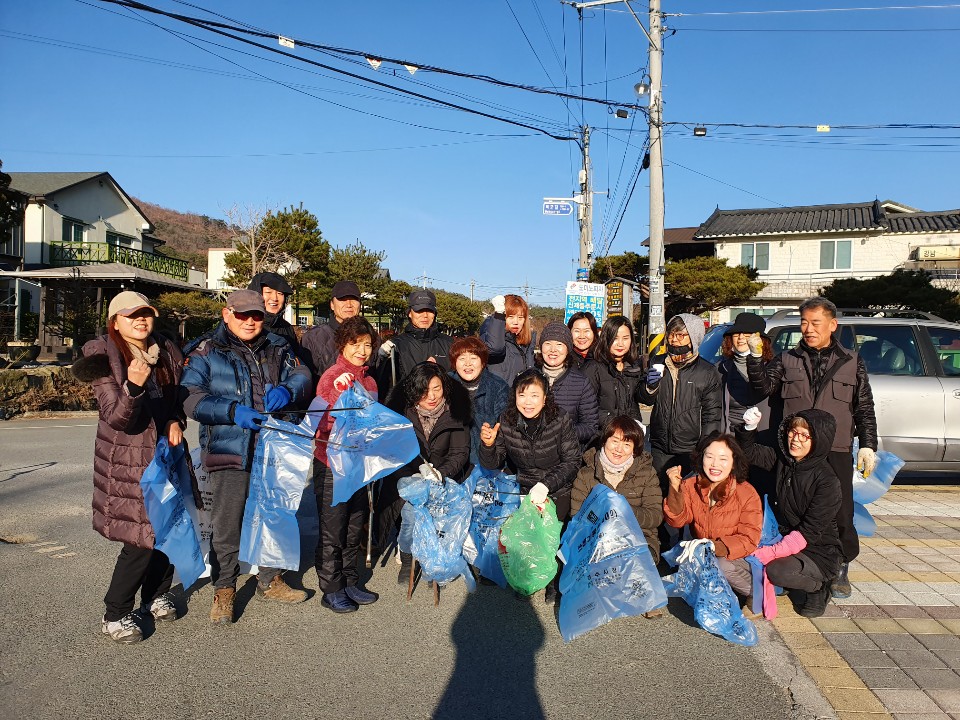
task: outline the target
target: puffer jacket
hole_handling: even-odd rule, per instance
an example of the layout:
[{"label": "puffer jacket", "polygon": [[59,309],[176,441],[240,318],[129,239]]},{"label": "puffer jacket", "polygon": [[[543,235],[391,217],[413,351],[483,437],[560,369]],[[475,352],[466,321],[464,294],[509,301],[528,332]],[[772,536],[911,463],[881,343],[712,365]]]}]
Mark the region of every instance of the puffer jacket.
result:
[{"label": "puffer jacket", "polygon": [[618,370],[615,364],[595,360],[585,364],[582,371],[589,379],[597,394],[599,425],[601,430],[616,416],[625,415],[638,420],[642,420],[639,405],[645,376],[639,366],[625,366],[622,371]]},{"label": "puffer jacket", "polygon": [[723,357],[715,364],[721,377],[723,406],[723,432],[733,432],[736,427],[742,424],[744,410],[755,406],[762,412],[762,418],[758,430],[763,433],[769,426],[769,419],[770,413],[766,396],[752,388],[749,379],[745,376],[746,370],[746,358],[740,358],[741,365],[738,369],[737,357]]},{"label": "puffer jacket", "polygon": [[428,328],[422,329],[408,323],[402,332],[390,338],[395,347],[393,356],[377,361],[377,380],[381,397],[386,397],[394,384],[392,376],[395,367],[396,380],[398,384],[416,365],[431,358],[446,371],[450,371],[449,352],[454,340],[451,336],[441,333],[436,321]]},{"label": "puffer jacket", "polygon": [[827,459],[836,430],[836,421],[830,413],[817,409],[809,409],[795,414],[805,419],[811,430],[812,444],[809,454],[799,461],[791,457],[788,449],[787,430],[794,416],[786,417],[779,427],[777,449],[755,443],[756,431],[737,430],[736,437],[751,463],[775,474],[775,483],[772,495],[767,498],[778,522],[780,534],[784,536],[793,531],[800,531],[808,545],[802,552],[810,557],[828,580],[836,577],[842,557],[836,514],[841,502],[840,484]]},{"label": "puffer jacket", "polygon": [[694,449],[702,436],[722,428],[722,400],[721,379],[716,367],[698,355],[678,370],[676,385],[670,370],[666,368],[662,378],[655,387],[648,387],[645,381],[640,381],[640,396],[643,401],[653,405],[648,431],[652,448],[668,454],[688,453]]},{"label": "puffer jacket", "polygon": [[742,559],[755,551],[760,540],[763,514],[760,498],[754,488],[748,482],[739,482],[734,478],[729,478],[724,497],[711,507],[708,495],[710,487],[701,487],[697,474],[682,480],[681,491],[684,501],[684,508],[679,514],[672,512],[666,498],[663,502],[664,518],[671,527],[681,528],[690,523],[693,536],[698,539],[721,540],[728,549],[727,560]]},{"label": "puffer jacket", "polygon": [[264,388],[268,384],[285,386],[292,396],[290,408],[302,408],[313,393],[310,369],[301,363],[285,340],[273,334],[264,333],[249,345],[239,340],[221,323],[218,327],[189,346],[180,383],[189,393],[183,405],[188,415],[201,423],[200,434],[203,467],[208,471],[228,469],[249,470],[256,439],[256,432],[239,427],[233,422],[233,408],[237,403],[262,412]]},{"label": "puffer jacket", "polygon": [[771,412],[771,426],[778,426],[782,418],[812,407],[829,411],[837,421],[837,430],[831,451],[848,452],[852,449],[852,439],[857,436],[861,448],[878,449],[878,434],[874,403],[865,363],[858,354],[843,347],[834,338],[828,347],[819,351],[809,347],[802,340],[797,346],[764,364],[761,358],[747,356],[747,368],[752,388],[770,398]]},{"label": "puffer jacket", "polygon": [[663,519],[663,499],[657,474],[652,463],[652,458],[649,453],[643,452],[635,458],[633,463],[615,489],[606,479],[604,470],[599,459],[599,450],[591,447],[583,456],[583,465],[578,473],[573,486],[571,501],[571,515],[577,513],[595,485],[601,484],[614,490],[623,496],[628,501],[643,532],[655,562],[659,561],[660,551],[658,528]]},{"label": "puffer jacket", "polygon": [[570,367],[551,384],[551,392],[557,405],[571,417],[577,437],[583,450],[596,436],[599,428],[599,413],[597,395],[593,385],[581,371]]},{"label": "puffer jacket", "polygon": [[489,358],[488,369],[495,375],[499,377],[512,388],[515,377],[525,370],[534,367],[534,349],[536,345],[536,334],[532,333],[531,342],[525,346],[518,345],[514,334],[506,331],[504,315],[496,313],[487,317],[482,323],[478,333],[479,338],[485,343],[489,350]]},{"label": "puffer jacket", "polygon": [[425,436],[421,421],[415,407],[418,398],[408,398],[400,386],[395,387],[387,398],[386,406],[410,420],[418,438],[422,458],[416,458],[405,467],[393,473],[395,479],[415,474],[425,458],[446,478],[461,482],[470,474],[470,433],[471,409],[468,393],[458,382],[450,381],[444,411],[437,420],[429,436]]},{"label": "puffer jacket", "polygon": [[[473,466],[479,464],[480,430],[484,423],[489,423],[491,427],[495,424],[510,402],[511,390],[502,380],[484,368],[479,377],[479,384],[473,396],[470,429],[470,461]],[[463,384],[456,371],[450,371],[449,375],[456,382]]]},{"label": "puffer jacket", "polygon": [[540,421],[532,431],[529,424],[517,410],[515,406],[509,407],[500,418],[501,425],[493,446],[481,445],[479,452],[480,464],[485,468],[495,470],[502,469],[506,463],[509,472],[516,474],[521,490],[527,493],[538,481],[546,485],[552,498],[569,495],[581,460],[580,448],[572,422],[568,415],[555,405],[549,405],[541,412]]},{"label": "puffer jacket", "polygon": [[[73,364],[72,372],[78,379],[91,384],[99,405],[99,417],[95,445],[93,509],[93,528],[105,538],[148,549],[154,547],[154,533],[145,510],[140,484],[141,476],[154,457],[158,440],[172,419],[186,425],[180,389],[177,384],[182,371],[182,354],[174,343],[160,336],[151,336],[161,347],[160,361],[173,378],[173,383],[156,388],[149,384],[136,395],[130,395],[127,384],[127,367],[120,350],[109,336],[105,335],[85,343],[82,350],[83,357]],[[160,392],[160,397],[150,398],[151,392]]]},{"label": "puffer jacket", "polygon": [[[319,380],[325,371],[336,362],[340,353],[336,346],[335,333],[341,324],[332,316],[326,324],[312,326],[305,331],[300,340],[300,358],[310,369],[315,379]],[[371,368],[376,368],[378,357],[378,352],[381,342],[378,334],[374,333],[372,339],[372,354],[367,366]]]}]

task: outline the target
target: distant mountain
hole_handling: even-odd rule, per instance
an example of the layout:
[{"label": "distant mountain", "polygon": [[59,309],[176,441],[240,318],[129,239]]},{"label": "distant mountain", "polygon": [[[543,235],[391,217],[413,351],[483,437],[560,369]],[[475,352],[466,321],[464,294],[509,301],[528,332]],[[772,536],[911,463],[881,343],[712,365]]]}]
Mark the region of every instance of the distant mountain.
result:
[{"label": "distant mountain", "polygon": [[198,269],[206,270],[207,262],[207,249],[214,247],[231,247],[234,233],[224,220],[193,213],[183,213],[135,198],[134,200],[156,227],[154,235],[166,243],[158,249],[162,254],[186,260]]}]

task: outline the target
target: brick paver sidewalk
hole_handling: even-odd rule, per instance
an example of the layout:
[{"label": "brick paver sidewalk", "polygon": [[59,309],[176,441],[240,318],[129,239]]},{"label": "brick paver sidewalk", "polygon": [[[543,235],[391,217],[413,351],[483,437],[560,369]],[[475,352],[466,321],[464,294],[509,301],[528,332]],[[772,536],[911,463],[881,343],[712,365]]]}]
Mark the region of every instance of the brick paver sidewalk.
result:
[{"label": "brick paver sidewalk", "polygon": [[878,523],[876,536],[861,539],[861,556],[851,565],[850,576],[854,591],[850,599],[831,601],[824,616],[813,621],[797,616],[786,596],[779,599],[780,616],[773,623],[842,719],[907,718],[916,720],[960,718],[960,580],[960,487],[938,486],[895,486],[887,495],[868,507]]}]

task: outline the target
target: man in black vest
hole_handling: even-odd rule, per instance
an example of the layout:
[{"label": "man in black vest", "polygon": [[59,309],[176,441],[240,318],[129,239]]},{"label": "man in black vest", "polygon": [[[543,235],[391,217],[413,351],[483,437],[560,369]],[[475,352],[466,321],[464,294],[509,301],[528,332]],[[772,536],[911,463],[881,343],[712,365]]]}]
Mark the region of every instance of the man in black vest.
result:
[{"label": "man in black vest", "polygon": [[771,414],[770,427],[777,427],[784,416],[812,408],[826,410],[837,419],[837,429],[828,461],[840,481],[842,500],[836,519],[843,551],[843,564],[832,588],[833,597],[844,598],[851,596],[847,565],[859,554],[859,539],[853,524],[853,501],[852,490],[853,464],[851,456],[852,441],[855,436],[860,440],[856,466],[867,476],[874,471],[877,460],[878,434],[873,398],[865,364],[858,354],[843,347],[833,335],[838,327],[836,306],[825,297],[813,297],[799,305],[802,339],[797,346],[775,358],[764,366],[761,357],[763,347],[758,333],[749,339],[750,354],[747,359],[747,369],[752,388],[770,398]]}]

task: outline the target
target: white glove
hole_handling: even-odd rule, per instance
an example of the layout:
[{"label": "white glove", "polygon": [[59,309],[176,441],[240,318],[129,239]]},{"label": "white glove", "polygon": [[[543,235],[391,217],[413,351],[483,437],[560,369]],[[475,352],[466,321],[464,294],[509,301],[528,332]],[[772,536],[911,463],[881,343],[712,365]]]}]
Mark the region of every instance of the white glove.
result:
[{"label": "white glove", "polygon": [[748,336],[747,341],[750,354],[755,357],[761,357],[763,352],[763,340],[759,333],[755,333]]},{"label": "white glove", "polygon": [[656,385],[662,378],[662,373],[656,366],[651,366],[648,370],[646,377],[646,385],[651,386]]},{"label": "white glove", "polygon": [[382,343],[379,350],[379,354],[385,357],[389,357],[393,355],[395,348],[395,343],[391,340],[388,339]]},{"label": "white glove", "polygon": [[505,297],[502,295],[498,295],[491,298],[490,301],[493,307],[495,313],[499,313],[501,314],[505,313]]},{"label": "white glove", "polygon": [[430,463],[424,463],[419,466],[419,472],[422,477],[439,482],[442,482],[443,478],[440,472]]},{"label": "white glove", "polygon": [[354,380],[354,374],[346,372],[336,378],[333,383],[334,390],[346,390]]},{"label": "white glove", "polygon": [[549,490],[545,484],[539,482],[530,489],[528,496],[532,503],[536,506],[538,510],[542,512],[545,506],[547,499]]},{"label": "white glove", "polygon": [[877,462],[876,452],[869,448],[862,448],[858,451],[856,468],[861,471],[864,477],[869,477],[875,469]]},{"label": "white glove", "polygon": [[678,564],[691,560],[694,558],[696,548],[700,545],[704,544],[708,544],[711,550],[714,550],[714,545],[712,541],[708,539],[695,539],[697,540],[681,541],[680,544],[683,549],[678,558]]},{"label": "white glove", "polygon": [[743,414],[744,430],[751,431],[757,428],[762,418],[762,412],[755,406],[747,409]]}]

